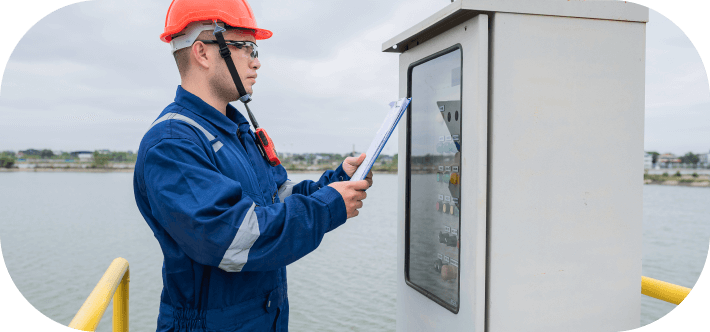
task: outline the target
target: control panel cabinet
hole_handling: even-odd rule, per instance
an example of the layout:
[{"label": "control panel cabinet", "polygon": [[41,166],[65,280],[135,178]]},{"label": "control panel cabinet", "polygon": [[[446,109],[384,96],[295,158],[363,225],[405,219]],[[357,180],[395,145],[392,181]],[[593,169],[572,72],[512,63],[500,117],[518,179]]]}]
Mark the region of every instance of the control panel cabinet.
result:
[{"label": "control panel cabinet", "polygon": [[458,0],[383,45],[383,51],[399,53],[399,97],[413,98],[399,129],[398,244],[397,331],[551,331],[617,331],[637,328],[640,324],[642,183],[636,155],[643,150],[645,45],[646,8],[632,3],[601,1]]},{"label": "control panel cabinet", "polygon": [[[400,58],[400,94],[413,98],[405,117],[406,126],[400,126],[400,156],[407,156],[400,159],[400,192],[405,199],[400,202],[401,220],[399,257],[405,257],[400,263],[401,282],[398,288],[398,331],[469,330],[484,320],[485,266],[485,222],[487,111],[488,19],[486,15],[478,15],[462,22],[433,40],[404,52]],[[428,312],[426,316],[411,317],[410,312]]]}]

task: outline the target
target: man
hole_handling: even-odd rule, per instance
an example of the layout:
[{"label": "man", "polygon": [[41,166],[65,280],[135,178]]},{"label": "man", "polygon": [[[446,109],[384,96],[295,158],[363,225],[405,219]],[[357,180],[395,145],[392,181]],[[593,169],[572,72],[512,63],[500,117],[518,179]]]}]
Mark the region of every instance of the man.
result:
[{"label": "man", "polygon": [[164,255],[162,291],[157,331],[287,331],[289,311],[286,286],[286,266],[314,250],[320,243],[324,235],[358,214],[366,195],[364,190],[372,185],[372,173],[363,181],[348,181],[365,157],[349,158],[336,170],[324,173],[318,182],[306,181],[296,184],[289,181],[282,165],[273,166],[261,155],[247,119],[228,103],[252,94],[259,67],[256,40],[270,38],[270,31],[257,28],[252,12],[245,0],[174,0],[168,12],[162,40],[171,43],[181,79],[174,102],[163,111],[142,139],[134,175],[134,192],[138,207],[159,242]]}]

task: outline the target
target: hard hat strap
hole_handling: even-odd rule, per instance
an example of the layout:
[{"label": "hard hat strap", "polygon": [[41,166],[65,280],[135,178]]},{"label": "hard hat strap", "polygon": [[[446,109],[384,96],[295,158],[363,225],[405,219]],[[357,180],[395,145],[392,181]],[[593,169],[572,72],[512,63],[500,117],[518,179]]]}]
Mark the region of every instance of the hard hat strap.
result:
[{"label": "hard hat strap", "polygon": [[225,61],[231,76],[239,94],[239,100],[246,104],[251,101],[251,97],[246,91],[242,83],[239,75],[233,61],[231,57],[231,52],[228,47],[226,43],[222,33],[227,30],[220,26],[215,22],[214,34],[217,40],[219,47],[219,51],[220,55]]}]

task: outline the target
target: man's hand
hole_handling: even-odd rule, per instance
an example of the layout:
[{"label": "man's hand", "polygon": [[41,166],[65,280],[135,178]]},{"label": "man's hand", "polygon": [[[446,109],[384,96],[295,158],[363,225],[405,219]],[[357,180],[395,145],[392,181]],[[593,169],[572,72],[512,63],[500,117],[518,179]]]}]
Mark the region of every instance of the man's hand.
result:
[{"label": "man's hand", "polygon": [[347,214],[347,218],[351,218],[357,216],[359,213],[358,209],[363,206],[362,200],[364,200],[367,196],[364,190],[369,187],[369,183],[365,179],[360,181],[344,181],[331,183],[329,186],[337,190],[341,195],[345,203]]},{"label": "man's hand", "polygon": [[[356,157],[349,157],[344,160],[342,164],[343,169],[349,177],[353,176],[357,169],[362,163],[366,157],[366,153],[362,153],[359,157],[355,158]],[[373,183],[373,173],[370,171],[365,179],[368,183],[369,187],[371,187]]]}]

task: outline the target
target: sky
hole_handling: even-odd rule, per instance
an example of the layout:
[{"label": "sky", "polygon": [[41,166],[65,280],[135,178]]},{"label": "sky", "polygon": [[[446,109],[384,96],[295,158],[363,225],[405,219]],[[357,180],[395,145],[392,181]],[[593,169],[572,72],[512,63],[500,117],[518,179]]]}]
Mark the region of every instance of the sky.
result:
[{"label": "sky", "polygon": [[[168,44],[159,41],[170,0],[96,0],[70,5],[51,13],[34,25],[17,44],[7,63],[0,88],[0,150],[49,149],[66,151],[103,149],[136,151],[142,136],[164,107],[172,101],[180,80]],[[251,2],[259,26],[274,31],[273,38],[259,42],[261,67],[250,106],[261,126],[267,129],[280,152],[318,152],[341,153],[366,150],[388,109],[386,104],[398,98],[398,54],[381,52],[381,44],[450,3],[442,0],[366,1],[315,1],[267,0]],[[707,153],[710,149],[710,94],[707,75],[698,53],[683,32],[663,16],[651,10],[647,31],[646,119],[645,150],[681,154],[688,152]],[[395,134],[382,153],[396,154],[397,138]],[[239,102],[232,104],[243,111]]]}]

